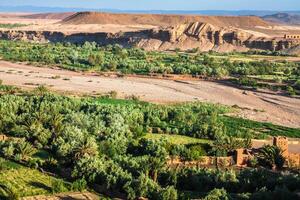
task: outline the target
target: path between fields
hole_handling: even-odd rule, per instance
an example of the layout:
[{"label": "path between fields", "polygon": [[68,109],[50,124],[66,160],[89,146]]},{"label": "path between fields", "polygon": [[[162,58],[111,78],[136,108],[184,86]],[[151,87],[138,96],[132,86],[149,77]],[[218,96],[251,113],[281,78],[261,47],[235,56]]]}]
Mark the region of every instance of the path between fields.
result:
[{"label": "path between fields", "polygon": [[97,200],[101,199],[96,195],[88,192],[79,193],[81,192],[69,192],[71,193],[56,194],[58,195],[48,196],[42,195],[30,197],[26,197],[20,199],[24,200]]},{"label": "path between fields", "polygon": [[285,126],[296,127],[300,127],[300,99],[286,97],[266,92],[256,92],[248,91],[246,95],[242,93],[245,91],[216,82],[198,80],[196,81],[186,81],[182,82],[170,80],[131,77],[117,78],[98,76],[58,69],[45,68],[13,63],[0,60],[0,79],[3,80],[3,84],[19,86],[25,88],[33,88],[40,84],[44,84],[52,88],[52,90],[91,94],[104,93],[112,91],[116,91],[121,98],[131,95],[139,96],[141,100],[159,103],[165,103],[191,101],[199,101],[217,103],[228,105],[237,105],[244,108],[237,116],[246,118],[258,121],[269,122]]}]

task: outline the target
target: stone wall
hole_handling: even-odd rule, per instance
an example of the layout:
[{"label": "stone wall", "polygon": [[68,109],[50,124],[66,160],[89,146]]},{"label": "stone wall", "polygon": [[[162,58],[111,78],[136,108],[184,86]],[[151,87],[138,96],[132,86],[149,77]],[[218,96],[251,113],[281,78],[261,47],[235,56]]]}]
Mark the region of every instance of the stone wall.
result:
[{"label": "stone wall", "polygon": [[212,166],[227,167],[235,165],[235,161],[233,156],[223,157],[204,156],[199,159],[200,160],[190,161],[184,161],[177,157],[172,159],[169,159],[167,163],[169,165],[167,166],[176,167],[197,167]]}]

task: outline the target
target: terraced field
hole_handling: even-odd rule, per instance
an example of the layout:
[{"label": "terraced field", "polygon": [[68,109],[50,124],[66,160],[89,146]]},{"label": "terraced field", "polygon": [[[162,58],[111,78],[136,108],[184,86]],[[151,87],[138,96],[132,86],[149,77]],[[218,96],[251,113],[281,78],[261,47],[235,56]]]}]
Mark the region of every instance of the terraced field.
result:
[{"label": "terraced field", "polygon": [[42,173],[40,171],[23,167],[21,167],[17,169],[0,170],[0,183],[1,183],[9,187],[10,189],[18,194],[18,196],[22,197],[38,195],[43,194],[51,194],[51,186],[53,182],[59,180],[55,178]]}]

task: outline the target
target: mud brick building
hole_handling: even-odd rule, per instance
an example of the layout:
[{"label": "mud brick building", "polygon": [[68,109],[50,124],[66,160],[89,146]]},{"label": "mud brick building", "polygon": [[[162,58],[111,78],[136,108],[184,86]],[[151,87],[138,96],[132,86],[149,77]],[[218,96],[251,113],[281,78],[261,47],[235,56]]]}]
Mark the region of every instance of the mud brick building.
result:
[{"label": "mud brick building", "polygon": [[300,35],[295,35],[285,34],[284,37],[286,39],[293,39],[300,40]]}]

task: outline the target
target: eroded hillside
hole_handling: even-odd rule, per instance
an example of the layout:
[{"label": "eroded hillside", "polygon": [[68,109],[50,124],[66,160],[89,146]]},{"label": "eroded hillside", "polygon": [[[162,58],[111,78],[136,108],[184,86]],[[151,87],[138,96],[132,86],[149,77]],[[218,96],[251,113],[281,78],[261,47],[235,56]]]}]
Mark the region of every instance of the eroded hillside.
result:
[{"label": "eroded hillside", "polygon": [[236,27],[243,27],[266,26],[270,26],[270,24],[258,17],[254,16],[210,16],[178,15],[170,15],[148,14],[116,14],[108,13],[86,12],[79,12],[66,18],[63,21],[64,24],[124,24],[137,24],[161,26],[165,26],[176,25],[186,23],[196,22],[209,23],[218,26],[222,26],[227,27],[231,26]]},{"label": "eroded hillside", "polygon": [[[68,42],[81,44],[87,41],[99,43],[99,45],[118,44],[128,47],[140,47],[149,50],[172,50],[176,49],[189,50],[197,48],[200,51],[207,51],[212,50],[220,52],[241,51],[246,51],[250,49],[258,49],[276,51],[295,52],[289,50],[300,44],[300,40],[290,39],[284,38],[284,34],[288,34],[290,29],[276,25],[276,30],[272,28],[273,24],[265,21],[258,17],[252,16],[221,16],[164,15],[130,14],[97,13],[93,12],[80,12],[78,13],[38,14],[21,16],[22,19],[26,18],[29,19],[36,18],[40,20],[59,19],[63,20],[49,23],[28,26],[11,29],[2,29],[0,32],[0,39],[32,41],[39,42]],[[295,35],[296,27],[292,30]]]}]

